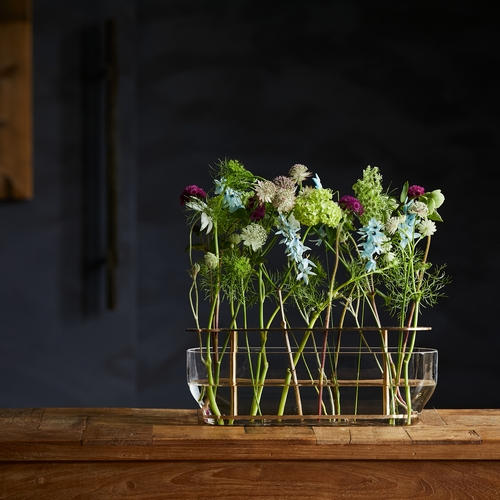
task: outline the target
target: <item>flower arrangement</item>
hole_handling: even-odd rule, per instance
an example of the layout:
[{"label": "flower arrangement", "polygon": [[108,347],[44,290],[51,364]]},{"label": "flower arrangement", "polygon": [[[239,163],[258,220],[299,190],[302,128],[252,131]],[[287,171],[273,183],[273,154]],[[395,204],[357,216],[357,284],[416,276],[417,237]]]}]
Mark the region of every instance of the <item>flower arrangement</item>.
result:
[{"label": "flower arrangement", "polygon": [[[287,174],[270,180],[253,174],[238,161],[226,159],[217,163],[213,170],[213,186],[208,192],[196,185],[187,186],[180,197],[190,227],[188,248],[191,282],[189,297],[207,379],[196,397],[208,415],[221,416],[217,395],[222,361],[241,349],[248,354],[251,376],[251,402],[247,411],[252,415],[261,415],[260,403],[269,369],[268,354],[273,330],[284,333],[283,345],[290,356],[284,375],[276,415],[285,415],[289,388],[304,385],[296,377],[297,367],[309,347],[315,355],[315,366],[307,363],[306,370],[319,400],[317,413],[341,414],[340,386],[335,365],[344,330],[352,329],[356,332],[359,349],[371,349],[371,343],[365,331],[372,329],[383,352],[390,353],[389,329],[382,325],[391,317],[397,333],[395,356],[387,355],[379,369],[392,375],[386,411],[394,415],[399,405],[411,417],[412,399],[407,368],[409,355],[413,352],[423,306],[434,306],[443,293],[442,288],[449,280],[442,266],[434,266],[428,259],[431,240],[441,219],[438,210],[445,200],[440,190],[426,191],[423,187],[406,183],[398,194],[384,190],[378,167],[367,166],[352,187],[353,193],[344,195],[323,186],[319,177],[302,164],[293,165]],[[238,415],[236,394],[233,389],[229,414]],[[330,395],[331,408],[327,413],[323,397],[324,386]],[[229,386],[235,386],[237,367],[232,364]],[[295,390],[295,410],[301,407],[300,391]],[[251,350],[257,351],[257,359],[250,356]],[[296,327],[298,320],[303,323],[299,332]],[[326,365],[331,366],[331,373],[326,373]],[[257,340],[249,340],[256,331]],[[202,304],[206,307],[202,321]]]}]

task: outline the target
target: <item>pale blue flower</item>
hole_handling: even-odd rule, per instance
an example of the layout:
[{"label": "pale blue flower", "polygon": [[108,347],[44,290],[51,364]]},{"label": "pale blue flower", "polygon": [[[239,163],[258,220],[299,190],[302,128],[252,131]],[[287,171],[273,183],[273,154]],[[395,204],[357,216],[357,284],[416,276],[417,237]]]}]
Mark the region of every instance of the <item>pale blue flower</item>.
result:
[{"label": "pale blue flower", "polygon": [[387,237],[382,231],[383,227],[384,227],[382,223],[374,218],[371,218],[366,226],[362,227],[358,232],[361,236],[361,242],[357,245],[362,250],[360,254],[362,258],[368,259],[365,269],[368,273],[376,269],[376,262],[373,255],[382,253],[382,245],[387,241]]},{"label": "pale blue flower", "polygon": [[384,225],[375,218],[371,218],[367,225],[358,230],[358,233],[362,235],[362,239],[365,239],[369,241],[378,241],[384,238],[384,234],[382,232]]},{"label": "pale blue flower", "polygon": [[363,249],[360,254],[361,258],[371,259],[375,253],[380,254],[380,248],[373,245],[368,244],[359,245],[359,246],[364,248]]},{"label": "pale blue flower", "polygon": [[320,179],[317,173],[316,173],[314,177],[312,179],[315,185],[316,190],[317,189],[321,189],[322,188],[322,184]]},{"label": "pale blue flower", "polygon": [[227,207],[231,213],[232,213],[241,208],[244,208],[242,202],[241,198],[241,194],[233,189],[229,187],[225,189],[224,194],[223,206]]},{"label": "pale blue flower", "polygon": [[300,226],[294,218],[287,220],[281,213],[278,224],[279,230],[275,233],[285,236],[279,243],[284,243],[286,246],[286,255],[294,261],[296,262],[299,272],[296,280],[303,279],[307,285],[310,275],[316,274],[312,271],[312,266],[316,265],[304,256],[304,252],[311,249],[304,245],[297,234],[300,229]]},{"label": "pale blue flower", "polygon": [[411,209],[414,203],[414,200],[411,200],[411,201],[404,205],[403,208],[403,212],[406,217],[406,223],[409,228],[413,229],[414,223],[415,225],[416,214],[411,212]]},{"label": "pale blue flower", "polygon": [[406,222],[405,222],[398,225],[398,233],[400,237],[400,245],[403,249],[409,244],[411,236],[411,229],[407,224]]},{"label": "pale blue flower", "polygon": [[223,177],[222,176],[220,180],[214,180],[214,184],[216,185],[215,191],[214,191],[216,195],[218,195],[224,192],[225,187],[226,183],[226,179]]},{"label": "pale blue flower", "polygon": [[298,262],[297,266],[299,270],[299,274],[297,276],[297,280],[302,279],[303,279],[306,284],[308,284],[309,280],[309,276],[314,275],[316,274],[312,271],[312,266],[316,267],[316,266],[313,262],[306,258],[304,258],[299,262]]},{"label": "pale blue flower", "polygon": [[232,213],[241,208],[244,208],[242,202],[240,193],[229,187],[226,187],[226,179],[222,176],[220,180],[214,180],[214,183],[216,186],[214,193],[217,195],[223,194],[223,206],[230,209],[228,210]]},{"label": "pale blue flower", "polygon": [[315,231],[318,235],[319,237],[316,239],[312,239],[310,240],[313,244],[314,242],[316,246],[321,246],[323,242],[327,235],[325,230],[323,226],[320,227],[315,229]]},{"label": "pale blue flower", "polygon": [[365,270],[366,272],[370,272],[375,271],[376,267],[376,261],[372,258],[370,258],[367,262],[365,266]]},{"label": "pale blue flower", "polygon": [[279,219],[278,226],[279,230],[274,234],[280,234],[284,236],[284,239],[279,242],[281,243],[293,239],[296,235],[296,234],[300,229],[300,225],[297,225],[295,219],[291,220],[291,216],[287,219],[283,214],[280,214]]},{"label": "pale blue flower", "polygon": [[418,239],[421,235],[415,231],[413,227],[414,221],[410,224],[404,222],[398,225],[398,233],[400,237],[400,244],[401,248],[405,248],[409,244],[412,239]]}]

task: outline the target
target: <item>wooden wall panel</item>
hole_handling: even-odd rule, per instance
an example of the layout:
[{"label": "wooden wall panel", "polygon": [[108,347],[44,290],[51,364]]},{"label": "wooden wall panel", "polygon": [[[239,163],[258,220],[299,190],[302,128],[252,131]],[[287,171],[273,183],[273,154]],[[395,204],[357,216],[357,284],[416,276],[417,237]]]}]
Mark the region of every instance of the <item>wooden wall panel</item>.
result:
[{"label": "wooden wall panel", "polygon": [[30,199],[33,195],[32,150],[32,35],[31,9],[28,1],[10,2],[1,2],[0,11],[0,199]]}]

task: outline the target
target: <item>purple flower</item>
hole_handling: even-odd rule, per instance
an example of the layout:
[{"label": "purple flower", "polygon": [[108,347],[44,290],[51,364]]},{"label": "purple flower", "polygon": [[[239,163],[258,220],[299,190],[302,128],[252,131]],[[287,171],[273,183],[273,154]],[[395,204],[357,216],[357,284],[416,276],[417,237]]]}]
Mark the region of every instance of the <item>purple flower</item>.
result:
[{"label": "purple flower", "polygon": [[425,193],[425,189],[422,187],[417,185],[413,185],[409,187],[408,192],[408,196],[411,197],[418,197],[424,194]]},{"label": "purple flower", "polygon": [[355,213],[356,215],[361,216],[364,212],[364,208],[360,201],[356,198],[352,196],[347,195],[342,197],[339,201],[340,206],[344,209]]},{"label": "purple flower", "polygon": [[265,214],[265,207],[264,205],[260,205],[251,213],[250,218],[250,220],[255,221],[261,220],[264,218]]},{"label": "purple flower", "polygon": [[183,205],[193,197],[199,198],[200,199],[204,199],[206,196],[206,192],[201,188],[195,185],[190,185],[185,188],[180,196],[180,204]]},{"label": "purple flower", "polygon": [[265,215],[265,204],[259,202],[259,198],[255,195],[248,199],[248,208],[251,212],[250,215],[250,221],[258,221],[263,219]]}]

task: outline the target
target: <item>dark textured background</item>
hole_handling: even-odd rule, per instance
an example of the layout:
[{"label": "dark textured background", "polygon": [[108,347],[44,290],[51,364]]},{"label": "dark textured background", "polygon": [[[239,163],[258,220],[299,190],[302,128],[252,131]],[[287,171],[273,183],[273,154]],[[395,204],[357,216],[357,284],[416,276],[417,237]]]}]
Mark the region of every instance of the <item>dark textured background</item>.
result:
[{"label": "dark textured background", "polygon": [[[301,162],[320,175],[324,185],[347,193],[366,165],[378,165],[387,181],[398,187],[405,181],[444,192],[447,201],[440,211],[445,221],[433,240],[432,262],[447,263],[454,282],[447,288],[448,297],[432,310],[425,310],[421,323],[433,326],[432,333],[420,335],[419,344],[440,349],[439,383],[430,405],[438,407],[497,407],[499,337],[496,306],[498,277],[496,237],[498,144],[499,132],[498,112],[499,20],[494,2],[302,1],[270,1],[34,0],[34,149],[35,199],[25,203],[0,203],[0,406],[98,406],[195,407],[185,382],[184,351],[197,340],[184,329],[193,325],[187,299],[187,229],[178,196],[187,183],[209,187],[208,165],[224,157],[237,158],[254,172],[270,177],[287,172],[292,164]],[[118,309],[106,310],[101,284],[88,290],[84,277],[90,230],[99,231],[103,187],[88,181],[98,177],[102,164],[98,116],[88,102],[89,80],[85,80],[89,33],[98,32],[110,16],[118,21],[119,79],[119,282]],[[89,292],[97,306],[85,310]],[[89,219],[97,221],[89,230]]]}]

